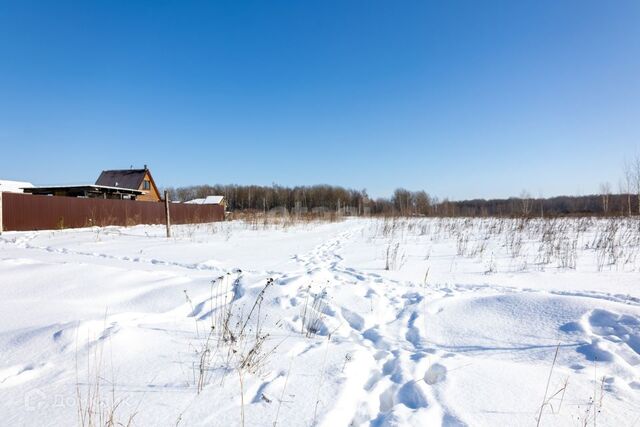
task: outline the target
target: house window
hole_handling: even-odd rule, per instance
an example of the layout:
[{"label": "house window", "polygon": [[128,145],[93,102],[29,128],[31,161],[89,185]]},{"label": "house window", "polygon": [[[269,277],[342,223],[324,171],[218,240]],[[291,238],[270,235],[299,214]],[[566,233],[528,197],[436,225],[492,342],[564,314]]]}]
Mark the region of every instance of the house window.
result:
[{"label": "house window", "polygon": [[143,190],[150,190],[150,181],[148,180],[144,180],[143,185]]}]

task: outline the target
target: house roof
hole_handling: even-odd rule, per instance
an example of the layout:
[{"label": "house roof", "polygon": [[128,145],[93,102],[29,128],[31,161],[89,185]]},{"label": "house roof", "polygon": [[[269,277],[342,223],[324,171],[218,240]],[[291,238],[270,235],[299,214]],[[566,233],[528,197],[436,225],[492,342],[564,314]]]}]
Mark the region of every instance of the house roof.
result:
[{"label": "house roof", "polygon": [[94,193],[116,193],[140,195],[144,194],[144,192],[136,189],[98,185],[86,184],[81,184],[79,185],[69,185],[47,186],[43,186],[24,188],[24,192],[35,194],[43,194],[52,193],[58,190],[83,191]]},{"label": "house roof", "polygon": [[147,169],[126,169],[124,170],[106,170],[101,173],[95,184],[101,186],[116,187],[120,188],[139,189],[145,176],[148,171]]},{"label": "house roof", "polygon": [[224,196],[214,195],[210,195],[212,196],[208,196],[205,198],[201,198],[190,200],[185,202],[185,204],[221,204],[224,198]]},{"label": "house roof", "polygon": [[212,196],[207,196],[204,201],[204,204],[221,204],[224,198],[224,196],[218,195],[210,195]]},{"label": "house roof", "polygon": [[4,180],[0,180],[0,192],[23,192],[23,188],[33,187],[33,184],[28,182],[18,181]]}]

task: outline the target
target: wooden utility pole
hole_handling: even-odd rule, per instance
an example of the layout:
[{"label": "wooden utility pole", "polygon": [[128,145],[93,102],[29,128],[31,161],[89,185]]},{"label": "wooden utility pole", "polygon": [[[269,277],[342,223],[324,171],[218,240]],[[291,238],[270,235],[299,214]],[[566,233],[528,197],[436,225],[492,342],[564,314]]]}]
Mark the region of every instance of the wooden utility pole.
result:
[{"label": "wooden utility pole", "polygon": [[3,230],[3,226],[2,203],[2,192],[0,192],[0,235],[2,234]]},{"label": "wooden utility pole", "polygon": [[171,228],[170,217],[169,193],[166,189],[164,192],[165,205],[166,227],[166,232],[167,238],[171,238],[171,231],[170,226]]}]

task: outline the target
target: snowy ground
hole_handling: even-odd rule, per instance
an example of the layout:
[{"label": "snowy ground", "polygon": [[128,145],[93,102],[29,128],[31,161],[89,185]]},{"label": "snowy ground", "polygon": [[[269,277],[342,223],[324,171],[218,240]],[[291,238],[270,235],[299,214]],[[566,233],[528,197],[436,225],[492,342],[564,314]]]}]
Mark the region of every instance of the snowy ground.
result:
[{"label": "snowy ground", "polygon": [[133,415],[133,425],[240,425],[322,426],[399,425],[536,425],[542,405],[541,425],[640,426],[640,222],[620,220],[573,220],[545,221],[416,219],[412,220],[352,220],[284,226],[259,226],[236,222],[174,227],[174,237],[166,240],[162,226],[34,232],[7,232],[0,237],[0,425],[70,425],[112,415],[123,424]]}]

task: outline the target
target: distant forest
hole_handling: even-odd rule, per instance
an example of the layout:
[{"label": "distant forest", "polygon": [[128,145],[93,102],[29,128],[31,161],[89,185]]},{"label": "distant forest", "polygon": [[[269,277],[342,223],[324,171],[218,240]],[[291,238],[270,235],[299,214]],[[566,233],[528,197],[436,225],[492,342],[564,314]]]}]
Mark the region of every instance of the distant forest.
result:
[{"label": "distant forest", "polygon": [[484,216],[531,217],[539,216],[620,215],[640,214],[639,204],[640,195],[627,193],[623,194],[610,194],[606,186],[602,194],[582,196],[563,196],[548,198],[533,198],[524,193],[519,197],[504,199],[479,199],[459,201],[440,200],[430,196],[424,191],[411,191],[400,188],[395,190],[390,198],[370,198],[365,190],[348,189],[337,186],[324,185],[285,187],[277,185],[269,186],[243,185],[200,185],[194,186],[168,189],[171,200],[186,201],[211,195],[223,195],[226,200],[226,206],[229,211],[269,211],[286,209],[290,212],[315,212],[336,211],[356,215],[451,216],[463,216],[480,217]]}]

